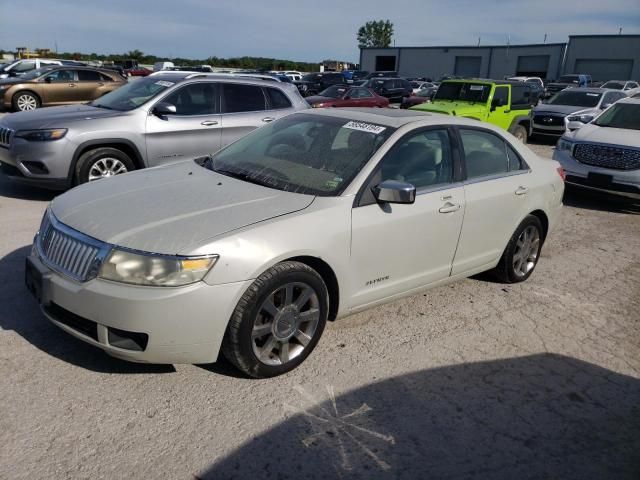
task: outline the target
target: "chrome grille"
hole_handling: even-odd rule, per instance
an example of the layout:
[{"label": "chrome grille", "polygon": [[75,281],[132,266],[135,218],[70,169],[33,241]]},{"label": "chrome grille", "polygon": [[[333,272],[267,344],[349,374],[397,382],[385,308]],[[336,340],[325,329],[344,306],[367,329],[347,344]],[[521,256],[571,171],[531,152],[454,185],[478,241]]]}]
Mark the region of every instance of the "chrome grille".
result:
[{"label": "chrome grille", "polygon": [[49,267],[78,281],[84,282],[94,277],[96,273],[96,263],[99,259],[100,247],[96,244],[89,243],[83,239],[83,235],[56,223],[52,223],[49,214],[45,214],[38,236],[38,242],[39,252],[42,259]]},{"label": "chrome grille", "polygon": [[13,133],[13,130],[7,128],[1,127],[0,128],[0,146],[5,147],[9,147],[10,143],[10,140]]},{"label": "chrome grille", "polygon": [[619,170],[633,170],[640,169],[640,150],[593,144],[579,144],[575,146],[573,155],[575,159],[581,163],[594,166]]}]

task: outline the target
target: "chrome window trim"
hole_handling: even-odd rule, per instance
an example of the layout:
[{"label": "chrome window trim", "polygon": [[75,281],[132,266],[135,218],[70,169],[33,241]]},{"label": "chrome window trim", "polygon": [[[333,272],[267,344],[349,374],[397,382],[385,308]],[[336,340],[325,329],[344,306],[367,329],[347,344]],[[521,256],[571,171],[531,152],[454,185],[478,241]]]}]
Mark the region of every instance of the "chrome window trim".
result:
[{"label": "chrome window trim", "polygon": [[508,172],[502,172],[498,174],[488,175],[471,179],[468,179],[463,182],[464,185],[468,185],[504,178],[520,175],[532,173],[531,168],[526,170],[520,170]]}]

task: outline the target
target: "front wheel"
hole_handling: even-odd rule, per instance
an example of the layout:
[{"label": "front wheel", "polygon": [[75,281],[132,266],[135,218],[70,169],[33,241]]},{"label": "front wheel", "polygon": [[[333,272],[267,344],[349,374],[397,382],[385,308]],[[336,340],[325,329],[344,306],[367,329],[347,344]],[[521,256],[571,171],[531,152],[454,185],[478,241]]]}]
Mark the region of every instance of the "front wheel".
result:
[{"label": "front wheel", "polygon": [[31,92],[19,92],[13,96],[12,100],[12,104],[14,111],[30,111],[39,108],[41,104],[40,100],[37,95]]},{"label": "front wheel", "polygon": [[498,279],[506,283],[516,283],[524,281],[531,275],[537,264],[539,257],[543,241],[543,231],[541,222],[536,216],[528,215],[520,224],[512,236],[494,272]]},{"label": "front wheel", "polygon": [[287,261],[274,266],[258,277],[241,298],[230,320],[222,345],[222,350],[225,357],[246,375],[257,378],[271,377],[285,373],[294,369],[308,357],[317,344],[326,324],[328,309],[328,293],[325,283],[317,272],[305,264],[293,261]]},{"label": "front wheel", "polygon": [[526,144],[528,136],[527,131],[522,125],[518,125],[513,128],[512,133],[513,137],[514,136],[523,143]]},{"label": "front wheel", "polygon": [[125,173],[134,170],[135,166],[130,157],[120,150],[109,147],[102,147],[87,152],[82,155],[78,161],[76,169],[76,180],[78,184],[86,183],[106,178]]}]

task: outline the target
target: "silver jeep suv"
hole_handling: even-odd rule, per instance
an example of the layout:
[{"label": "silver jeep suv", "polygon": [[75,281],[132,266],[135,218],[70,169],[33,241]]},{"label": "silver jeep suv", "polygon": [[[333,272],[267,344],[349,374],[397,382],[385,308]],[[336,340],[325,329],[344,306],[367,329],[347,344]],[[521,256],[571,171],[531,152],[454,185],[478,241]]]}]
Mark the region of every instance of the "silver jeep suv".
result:
[{"label": "silver jeep suv", "polygon": [[294,85],[242,76],[179,72],[162,72],[130,83],[86,105],[56,107],[7,115],[0,120],[0,169],[11,178],[26,183],[54,189],[60,189],[137,169],[210,154],[231,143],[258,127],[298,110],[309,108]]}]

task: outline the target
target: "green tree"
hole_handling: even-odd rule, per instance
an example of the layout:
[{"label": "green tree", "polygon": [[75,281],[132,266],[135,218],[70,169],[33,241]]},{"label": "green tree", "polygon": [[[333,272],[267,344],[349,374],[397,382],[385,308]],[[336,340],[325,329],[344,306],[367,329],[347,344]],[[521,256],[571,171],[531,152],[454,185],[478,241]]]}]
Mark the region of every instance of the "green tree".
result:
[{"label": "green tree", "polygon": [[393,33],[393,24],[388,20],[381,20],[377,21],[369,21],[358,30],[357,35],[358,44],[359,48],[372,47],[387,47],[391,44]]},{"label": "green tree", "polygon": [[134,49],[126,53],[125,56],[127,58],[138,60],[142,58],[144,55],[144,53],[138,49]]}]

